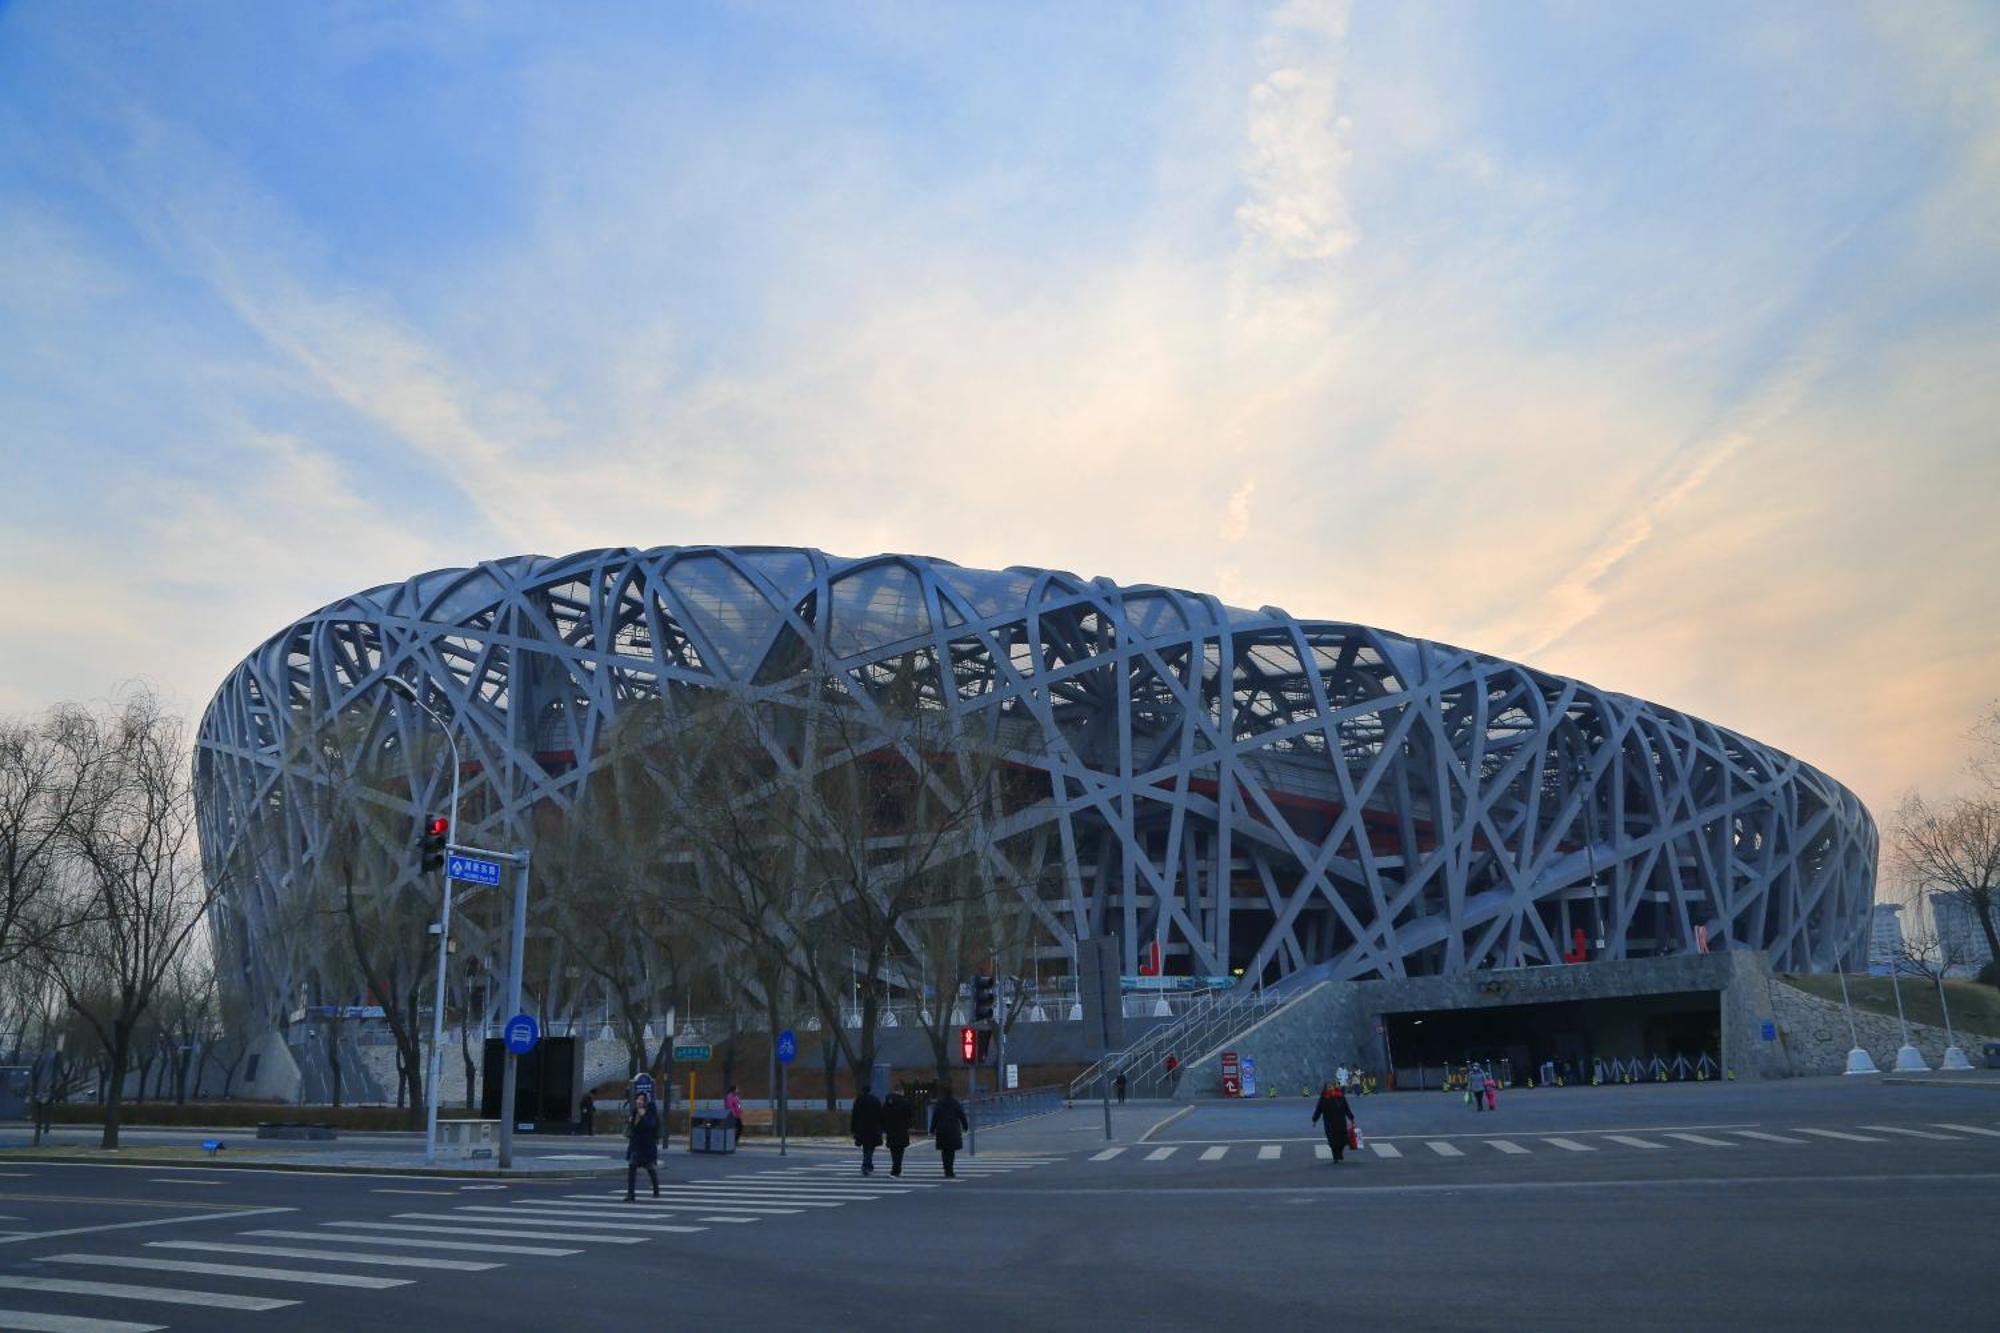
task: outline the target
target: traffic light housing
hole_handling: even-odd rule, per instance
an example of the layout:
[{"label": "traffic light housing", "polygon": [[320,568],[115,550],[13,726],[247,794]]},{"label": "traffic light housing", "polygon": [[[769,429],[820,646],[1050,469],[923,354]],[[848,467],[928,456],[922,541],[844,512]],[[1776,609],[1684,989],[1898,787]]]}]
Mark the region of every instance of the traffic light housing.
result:
[{"label": "traffic light housing", "polygon": [[995,1016],[995,978],[981,975],[973,979],[974,1019],[975,1024],[991,1023]]},{"label": "traffic light housing", "polygon": [[979,1056],[979,1031],[971,1026],[964,1026],[960,1032],[960,1046],[962,1062],[969,1066],[977,1063]]},{"label": "traffic light housing", "polygon": [[994,1032],[989,1028],[978,1029],[977,1050],[977,1058],[980,1063],[987,1063],[991,1061]]},{"label": "traffic light housing", "polygon": [[434,816],[429,821],[421,841],[420,871],[426,873],[442,869],[445,861],[449,834],[449,821],[443,816]]}]

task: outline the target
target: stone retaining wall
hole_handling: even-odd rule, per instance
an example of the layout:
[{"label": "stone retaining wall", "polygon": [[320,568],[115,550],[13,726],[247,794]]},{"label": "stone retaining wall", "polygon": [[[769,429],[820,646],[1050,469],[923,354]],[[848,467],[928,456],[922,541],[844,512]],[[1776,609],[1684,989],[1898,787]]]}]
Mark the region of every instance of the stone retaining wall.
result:
[{"label": "stone retaining wall", "polygon": [[[1778,1028],[1779,1044],[1791,1073],[1802,1076],[1843,1073],[1855,1036],[1884,1073],[1894,1069],[1898,1048],[1903,1044],[1903,1027],[1895,1017],[1855,1009],[1852,1033],[1842,1005],[1773,979],[1770,988],[1770,1002]],[[1933,1069],[1940,1068],[1947,1042],[1944,1028],[1913,1022],[1908,1024],[1909,1038]],[[1982,1065],[1982,1046],[1998,1037],[1955,1029],[1956,1042],[1975,1066]]]}]

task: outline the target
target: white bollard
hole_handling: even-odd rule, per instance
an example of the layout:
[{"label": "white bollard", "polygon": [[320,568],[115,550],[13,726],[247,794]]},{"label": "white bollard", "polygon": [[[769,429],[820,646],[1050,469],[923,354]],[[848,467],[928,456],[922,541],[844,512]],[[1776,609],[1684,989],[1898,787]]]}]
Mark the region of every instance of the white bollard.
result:
[{"label": "white bollard", "polygon": [[1878,1074],[1879,1071],[1866,1050],[1857,1046],[1849,1050],[1845,1074],[1852,1075]]},{"label": "white bollard", "polygon": [[1962,1049],[1954,1044],[1946,1049],[1940,1068],[1945,1071],[1957,1072],[1962,1071],[1970,1071],[1972,1067]]},{"label": "white bollard", "polygon": [[1896,1072],[1926,1072],[1930,1069],[1918,1049],[1912,1044],[1905,1044],[1898,1049],[1896,1064]]}]

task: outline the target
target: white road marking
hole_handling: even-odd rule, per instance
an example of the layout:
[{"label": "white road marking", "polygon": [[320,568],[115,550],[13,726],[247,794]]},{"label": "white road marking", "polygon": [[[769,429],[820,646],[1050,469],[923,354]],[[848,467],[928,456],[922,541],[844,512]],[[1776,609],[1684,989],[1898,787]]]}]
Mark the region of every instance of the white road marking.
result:
[{"label": "white road marking", "polygon": [[1090,1161],[1106,1161],[1123,1154],[1127,1149],[1123,1146],[1116,1146],[1099,1151],[1091,1157]]},{"label": "white road marking", "polygon": [[252,1311],[267,1311],[299,1304],[298,1300],[237,1295],[229,1293],[21,1276],[0,1276],[0,1288],[63,1294],[91,1296]]},{"label": "white road marking", "polygon": [[182,1205],[203,1207],[214,1210],[179,1216],[94,1225],[35,1232],[24,1232],[0,1238],[0,1245],[122,1230],[228,1220],[298,1211],[295,1207],[281,1206],[254,1208],[236,1208],[224,1205]]},{"label": "white road marking", "polygon": [[754,1216],[709,1216],[705,1215],[698,1218],[700,1222],[713,1223],[750,1224],[764,1219]]},{"label": "white road marking", "polygon": [[1278,1160],[1281,1156],[1283,1146],[1276,1144],[1266,1144],[1259,1147],[1257,1155],[1258,1160]]},{"label": "white road marking", "polygon": [[[602,1213],[569,1214],[557,1212],[533,1212],[525,1209],[517,1211],[497,1208],[459,1210],[476,1212],[482,1215],[465,1220],[512,1222],[512,1217],[490,1215],[513,1212],[513,1216],[535,1225],[546,1225],[575,1219],[587,1226],[615,1226],[628,1230],[640,1230],[653,1233],[692,1233],[705,1229],[700,1227],[646,1220],[632,1220],[629,1214],[622,1218]],[[675,1216],[668,1213],[654,1216]]]},{"label": "white road marking", "polygon": [[228,1182],[216,1179],[202,1179],[190,1177],[155,1177],[149,1179],[150,1183],[180,1184],[206,1186],[218,1186]]},{"label": "white road marking", "polygon": [[1733,1148],[1740,1145],[1724,1140],[1693,1133],[1679,1132],[1669,1132],[1663,1136],[1681,1141],[1704,1146],[1727,1147]]},{"label": "white road marking", "polygon": [[379,1188],[370,1191],[373,1193],[389,1195],[442,1196],[449,1197],[455,1196],[460,1191],[452,1190],[390,1188]]},{"label": "white road marking", "polygon": [[1595,1147],[1581,1143],[1565,1137],[1550,1137],[1543,1140],[1543,1141],[1562,1149],[1573,1152],[1587,1152],[1596,1151]]},{"label": "white road marking", "polygon": [[1437,1155],[1448,1157],[1459,1157],[1464,1155],[1463,1151],[1451,1143],[1439,1141],[1431,1141],[1426,1144]]},{"label": "white road marking", "polygon": [[1859,1128],[1887,1133],[1938,1141],[1959,1141],[1958,1136],[1934,1133],[1929,1131],[1882,1125],[1864,1124]]},{"label": "white road marking", "polygon": [[1398,1158],[1403,1155],[1400,1149],[1391,1144],[1377,1141],[1370,1141],[1368,1145],[1369,1149],[1378,1156],[1384,1158]]},{"label": "white road marking", "polygon": [[374,1290],[382,1290],[411,1284],[412,1279],[383,1277],[361,1274],[324,1272],[205,1262],[146,1256],[77,1254],[60,1254],[42,1257],[46,1262],[242,1278]]},{"label": "white road marking", "polygon": [[1216,1145],[1205,1149],[1200,1155],[1200,1161],[1212,1161],[1219,1160],[1224,1157],[1228,1150],[1227,1145]]},{"label": "white road marking", "polygon": [[752,1194],[726,1190],[678,1190],[670,1192],[664,1190],[660,1199],[662,1204],[683,1203],[721,1203],[739,1201],[748,1204],[778,1205],[793,1208],[833,1209],[852,1201],[773,1194]]},{"label": "white road marking", "polygon": [[[634,1204],[624,1206],[635,1210],[634,1216],[641,1215],[648,1209],[664,1209],[670,1212],[696,1207],[727,1211],[774,1215],[795,1215],[805,1211],[804,1207],[766,1204],[739,1204],[703,1198],[682,1200],[669,1206],[667,1200],[643,1199]],[[552,1200],[546,1207],[576,1207],[599,1208],[605,1206],[602,1202],[593,1200],[591,1204],[570,1204]]]},{"label": "white road marking", "polygon": [[1966,1125],[1940,1122],[1934,1122],[1941,1128],[1967,1133],[1984,1136],[2000,1138],[2000,1130],[1996,1130]]},{"label": "white road marking", "polygon": [[[494,1236],[523,1236],[533,1239],[569,1240],[596,1243],[639,1243],[642,1238],[607,1234],[601,1231],[547,1232],[548,1223],[526,1218],[513,1222],[497,1217],[464,1218],[454,1214],[398,1213],[396,1222],[355,1224],[390,1230],[408,1230]],[[542,1230],[515,1230],[516,1227],[544,1228]],[[595,1223],[579,1223],[583,1226],[600,1226]],[[429,1223],[450,1223],[456,1225],[444,1226]],[[329,1227],[345,1224],[328,1222]]]},{"label": "white road marking", "polygon": [[1178,1151],[1178,1147],[1170,1146],[1158,1148],[1147,1154],[1144,1160],[1149,1161],[1163,1161],[1174,1155]]},{"label": "white road marking", "polygon": [[1331,1145],[1321,1143],[1314,1146],[1315,1155],[1318,1160],[1331,1160],[1333,1156]]},{"label": "white road marking", "polygon": [[147,1247],[210,1253],[241,1254],[271,1257],[313,1259],[323,1261],[448,1271],[480,1272],[502,1267],[497,1263],[445,1258],[370,1254],[312,1248],[231,1243],[184,1241],[147,1241]]},{"label": "white road marking", "polygon": [[345,1234],[330,1236],[322,1231],[266,1229],[241,1233],[249,1236],[316,1241],[323,1243],[397,1245],[418,1248],[482,1253],[553,1257],[571,1256],[583,1252],[577,1249],[542,1246],[508,1245],[489,1242],[451,1241],[399,1236],[358,1236]]},{"label": "white road marking", "polygon": [[1740,1136],[1770,1142],[1796,1145],[1805,1144],[1808,1140],[1768,1132],[1753,1130],[1736,1130],[1732,1132]]},{"label": "white road marking", "polygon": [[1610,1134],[1605,1136],[1608,1140],[1636,1148],[1654,1150],[1664,1150],[1666,1145],[1627,1135]]},{"label": "white road marking", "polygon": [[167,1326],[85,1317],[0,1309],[0,1329],[20,1330],[24,1333],[161,1333]]},{"label": "white road marking", "polygon": [[1504,1154],[1517,1155],[1527,1154],[1531,1151],[1511,1141],[1501,1139],[1487,1140],[1488,1145]]},{"label": "white road marking", "polygon": [[1844,1141],[1878,1143],[1886,1141],[1878,1137],[1855,1134],[1842,1131],[1801,1127],[1796,1127],[1796,1132]]}]

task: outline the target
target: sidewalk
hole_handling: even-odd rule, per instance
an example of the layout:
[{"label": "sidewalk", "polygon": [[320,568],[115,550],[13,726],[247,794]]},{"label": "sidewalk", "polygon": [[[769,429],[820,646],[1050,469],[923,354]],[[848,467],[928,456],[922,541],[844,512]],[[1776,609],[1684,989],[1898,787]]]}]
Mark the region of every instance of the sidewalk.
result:
[{"label": "sidewalk", "polygon": [[1102,1102],[1080,1100],[1056,1112],[979,1131],[980,1148],[1008,1152],[1065,1154],[1104,1147],[1107,1143],[1128,1145],[1142,1141],[1151,1133],[1192,1110],[1191,1104],[1167,1100],[1133,1101],[1110,1105],[1111,1138],[1105,1137],[1105,1117]]}]

